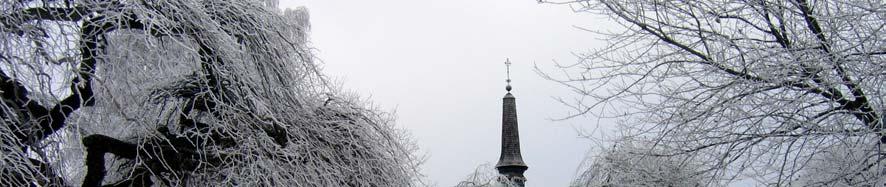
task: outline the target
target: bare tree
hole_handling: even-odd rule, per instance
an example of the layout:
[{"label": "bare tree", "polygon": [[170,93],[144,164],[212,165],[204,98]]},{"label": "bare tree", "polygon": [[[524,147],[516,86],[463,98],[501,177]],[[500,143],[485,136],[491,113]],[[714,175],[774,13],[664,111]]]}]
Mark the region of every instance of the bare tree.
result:
[{"label": "bare tree", "polygon": [[[853,185],[883,184],[886,180],[883,145],[886,141],[884,126],[884,82],[886,78],[885,47],[886,2],[877,1],[790,0],[786,1],[751,0],[731,1],[690,1],[578,0],[565,2],[547,2],[572,6],[577,11],[610,16],[620,27],[611,31],[586,29],[608,36],[607,47],[576,55],[581,59],[577,63],[559,65],[565,74],[541,73],[546,77],[574,90],[581,97],[575,100],[560,100],[577,111],[574,115],[593,115],[604,118],[618,118],[629,132],[628,137],[640,137],[652,139],[648,148],[662,151],[654,156],[676,156],[704,163],[702,170],[712,172],[712,177],[726,183],[741,178],[769,185],[794,184],[804,170],[811,169],[810,163],[836,162],[846,168],[815,179],[821,185],[830,185],[840,181]],[[850,157],[855,161],[851,163],[821,159]]]},{"label": "bare tree", "polygon": [[307,44],[308,20],[306,9],[279,11],[275,1],[244,0],[126,1],[110,0],[72,1],[1,0],[0,6],[0,88],[0,120],[0,186],[66,186],[76,184],[87,186],[226,186],[412,186],[418,178],[414,146],[405,134],[394,128],[390,115],[369,107],[354,96],[344,94],[326,81]]}]

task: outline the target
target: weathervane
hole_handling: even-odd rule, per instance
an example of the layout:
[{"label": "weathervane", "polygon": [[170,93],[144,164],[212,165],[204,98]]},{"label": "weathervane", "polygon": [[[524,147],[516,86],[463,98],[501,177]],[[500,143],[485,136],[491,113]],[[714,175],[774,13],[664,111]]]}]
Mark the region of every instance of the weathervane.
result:
[{"label": "weathervane", "polygon": [[509,60],[509,58],[506,58],[506,62],[505,63],[507,71],[507,77],[506,82],[507,84],[506,89],[509,93],[510,92],[512,88],[510,84],[511,81],[510,76],[510,71],[509,73],[510,65],[512,64]]}]

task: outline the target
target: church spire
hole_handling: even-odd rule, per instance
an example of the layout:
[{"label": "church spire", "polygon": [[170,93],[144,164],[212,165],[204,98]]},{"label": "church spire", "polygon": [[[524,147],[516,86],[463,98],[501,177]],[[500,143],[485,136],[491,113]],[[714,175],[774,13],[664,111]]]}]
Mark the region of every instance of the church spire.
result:
[{"label": "church spire", "polygon": [[510,84],[511,80],[509,76],[509,68],[511,64],[509,58],[505,63],[508,69],[506,82],[507,82],[506,90],[509,92],[505,94],[503,101],[502,129],[501,154],[500,159],[496,167],[496,169],[509,180],[521,186],[523,186],[526,179],[523,174],[529,167],[523,162],[520,150],[519,136],[516,110],[515,97],[510,92],[512,88]]}]

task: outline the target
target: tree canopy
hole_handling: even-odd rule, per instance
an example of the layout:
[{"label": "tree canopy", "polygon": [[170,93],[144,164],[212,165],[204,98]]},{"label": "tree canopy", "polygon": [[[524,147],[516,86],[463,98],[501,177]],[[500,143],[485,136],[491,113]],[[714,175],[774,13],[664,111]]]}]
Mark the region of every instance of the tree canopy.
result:
[{"label": "tree canopy", "polygon": [[700,170],[708,172],[711,185],[739,180],[755,181],[768,185],[879,185],[886,181],[883,145],[886,141],[884,127],[886,66],[884,62],[886,34],[886,5],[881,1],[798,0],[780,1],[650,1],[628,0],[578,0],[552,3],[570,5],[577,11],[609,16],[620,27],[609,30],[587,29],[607,36],[606,47],[578,54],[579,62],[571,64],[560,64],[566,74],[544,73],[546,77],[574,90],[578,99],[562,101],[577,110],[574,116],[585,115],[619,119],[625,136],[653,151],[639,151],[639,154],[662,157],[677,157],[702,163]]}]

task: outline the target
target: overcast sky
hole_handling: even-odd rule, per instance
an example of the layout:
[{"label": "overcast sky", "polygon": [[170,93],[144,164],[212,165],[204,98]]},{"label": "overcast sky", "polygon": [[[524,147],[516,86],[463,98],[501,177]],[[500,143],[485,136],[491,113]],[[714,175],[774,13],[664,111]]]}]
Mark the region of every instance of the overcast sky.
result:
[{"label": "overcast sky", "polygon": [[325,73],[342,82],[344,88],[372,101],[383,110],[396,112],[398,125],[410,131],[425,155],[429,156],[422,169],[429,179],[441,186],[453,186],[480,165],[486,163],[495,164],[499,157],[500,147],[502,97],[505,93],[505,59],[510,58],[512,64],[513,93],[516,97],[523,157],[529,168],[525,174],[530,186],[567,186],[575,175],[578,166],[592,146],[591,141],[579,137],[578,129],[592,130],[598,121],[589,117],[556,122],[549,119],[563,117],[570,112],[567,107],[557,103],[551,97],[571,97],[570,92],[552,82],[544,80],[533,71],[533,65],[552,71],[554,62],[569,63],[577,60],[570,54],[601,46],[599,36],[572,27],[605,28],[607,24],[600,17],[574,13],[568,6],[539,4],[534,0],[454,0],[438,1],[402,0],[372,1],[309,0],[281,0],[280,6],[292,8],[305,5],[310,11],[312,28],[311,39],[319,58],[323,60]]}]

